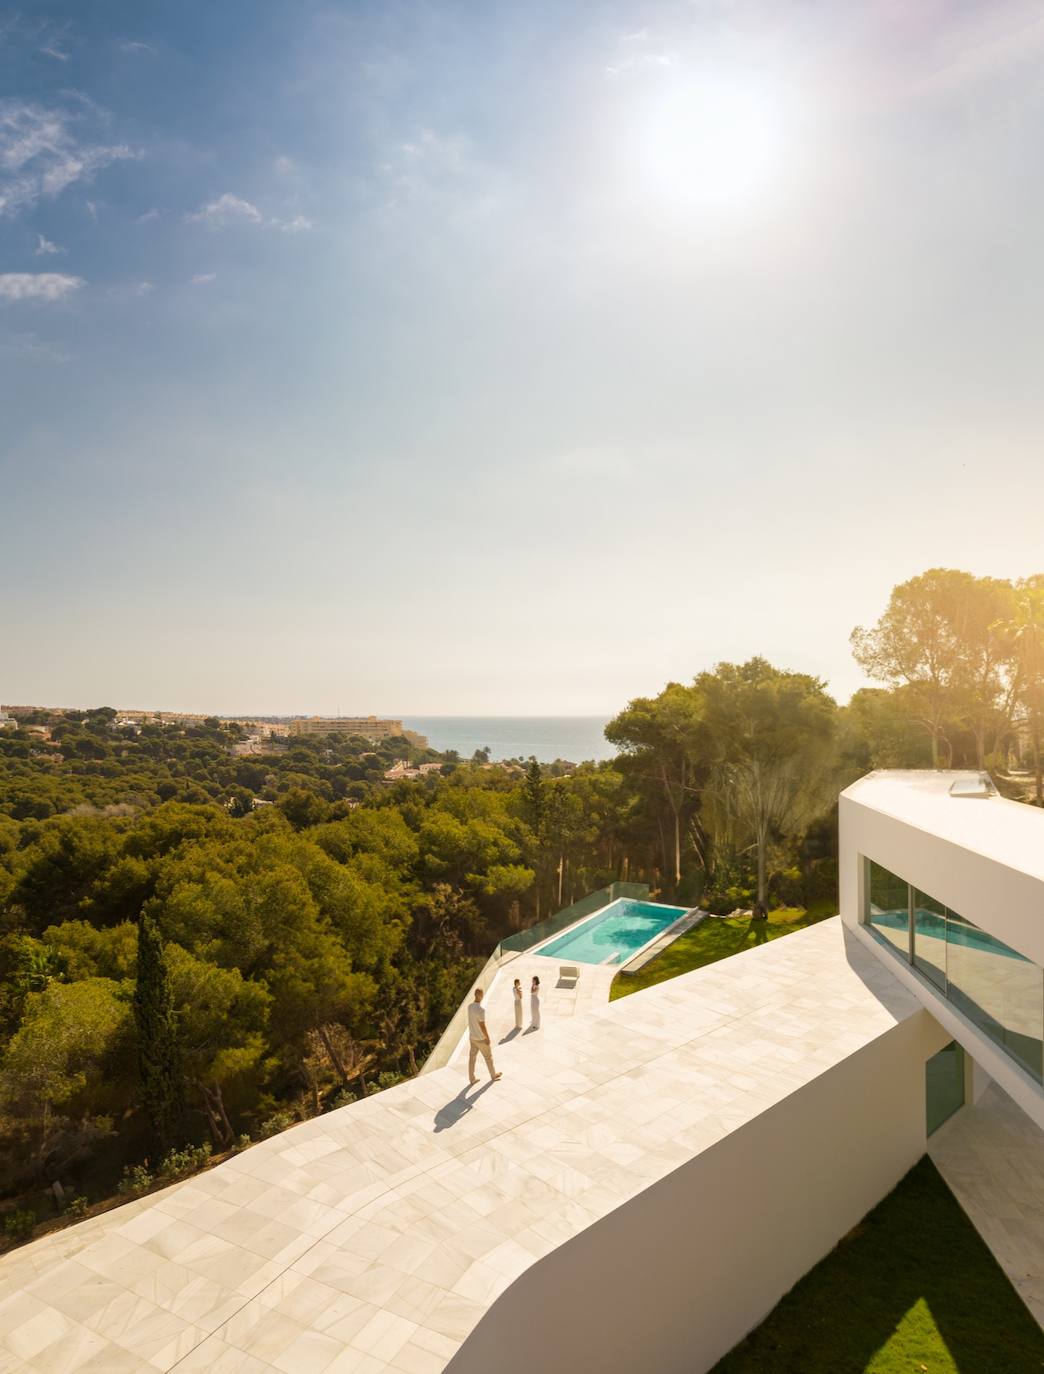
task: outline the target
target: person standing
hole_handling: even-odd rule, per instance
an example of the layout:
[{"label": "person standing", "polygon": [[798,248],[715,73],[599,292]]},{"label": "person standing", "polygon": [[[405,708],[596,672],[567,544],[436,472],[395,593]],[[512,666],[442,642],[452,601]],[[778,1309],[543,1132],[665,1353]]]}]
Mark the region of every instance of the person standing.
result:
[{"label": "person standing", "polygon": [[520,979],[516,978],[513,984],[514,1010],[514,1022],[516,1030],[521,1030],[523,1025],[523,992]]},{"label": "person standing", "polygon": [[483,988],[475,988],[474,1000],[468,1007],[469,1035],[469,1083],[473,1085],[478,1082],[475,1072],[477,1056],[481,1054],[487,1066],[491,1082],[500,1079],[502,1075],[495,1070],[490,1038],[485,1020],[485,1012],[482,1004]]},{"label": "person standing", "polygon": [[531,994],[530,998],[531,1006],[531,1029],[535,1030],[540,1028],[540,978],[534,974],[531,985]]}]

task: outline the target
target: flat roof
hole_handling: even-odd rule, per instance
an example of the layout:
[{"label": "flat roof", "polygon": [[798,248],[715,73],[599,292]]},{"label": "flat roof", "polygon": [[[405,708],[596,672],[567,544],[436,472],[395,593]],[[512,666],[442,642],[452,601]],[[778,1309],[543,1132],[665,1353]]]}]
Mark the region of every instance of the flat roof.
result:
[{"label": "flat roof", "polygon": [[[503,1291],[540,1258],[913,1015],[922,1005],[836,917],[577,1017],[547,1020],[541,1034],[496,1045],[503,1081],[466,1094],[460,1067],[443,1068],[283,1132],[180,1184],[45,1237],[0,1259],[0,1368],[26,1374],[80,1369],[218,1371],[319,1370],[338,1358],[369,1374],[442,1370]],[[490,1030],[496,1040],[509,1025],[501,1015]]]},{"label": "flat roof", "polygon": [[1013,801],[996,794],[988,797],[953,796],[950,790],[955,782],[971,783],[982,776],[977,770],[881,770],[870,773],[848,787],[842,797],[1044,882],[1044,809]]}]

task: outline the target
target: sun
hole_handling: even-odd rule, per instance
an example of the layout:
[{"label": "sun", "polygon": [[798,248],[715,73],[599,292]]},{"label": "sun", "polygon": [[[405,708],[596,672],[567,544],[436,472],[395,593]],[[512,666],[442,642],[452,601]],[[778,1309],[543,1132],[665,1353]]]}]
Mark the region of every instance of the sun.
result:
[{"label": "sun", "polygon": [[774,195],[793,169],[796,150],[792,111],[779,92],[762,81],[707,75],[686,80],[678,78],[633,109],[628,133],[629,155],[644,193],[658,200],[699,209],[729,211],[751,206]]}]

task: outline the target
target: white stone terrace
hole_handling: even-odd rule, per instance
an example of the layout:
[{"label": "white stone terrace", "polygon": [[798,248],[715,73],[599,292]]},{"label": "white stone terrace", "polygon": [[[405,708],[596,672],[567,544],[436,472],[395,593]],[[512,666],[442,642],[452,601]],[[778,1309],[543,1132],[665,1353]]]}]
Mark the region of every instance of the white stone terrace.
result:
[{"label": "white stone terrace", "polygon": [[[459,1066],[451,1065],[283,1133],[180,1185],[47,1237],[0,1260],[0,1374],[71,1374],[75,1371],[207,1370],[209,1374],[435,1374],[444,1368],[505,1289],[549,1255],[726,1137],[922,1010],[881,962],[832,920],[567,1020],[546,1000],[543,1030],[496,1047],[503,1081],[468,1089]],[[498,1003],[489,1028],[497,1041],[513,1024]],[[545,1349],[533,1364],[557,1369]]]}]

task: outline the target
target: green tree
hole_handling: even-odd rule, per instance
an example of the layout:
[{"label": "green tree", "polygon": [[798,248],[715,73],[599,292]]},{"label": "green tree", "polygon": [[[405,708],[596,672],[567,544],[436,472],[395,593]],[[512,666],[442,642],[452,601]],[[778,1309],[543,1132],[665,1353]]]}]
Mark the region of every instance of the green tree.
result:
[{"label": "green tree", "polygon": [[15,1156],[26,1173],[54,1178],[99,1141],[112,1134],[112,1120],[125,1104],[129,1080],[131,1028],[129,1007],[120,985],[104,978],[89,978],[70,984],[53,981],[28,996],[24,1017],[0,1059],[0,1113],[12,1126],[18,1145]]},{"label": "green tree", "polygon": [[698,799],[698,768],[705,751],[702,701],[698,689],[671,683],[655,698],[638,698],[604,727],[607,741],[619,746],[630,758],[638,774],[658,788],[669,814],[671,873],[675,885],[681,880],[683,838],[688,818],[694,810]]},{"label": "green tree", "polygon": [[138,952],[134,1002],[134,1012],[137,1029],[142,1103],[159,1149],[165,1151],[179,1144],[184,1122],[184,1095],[177,1025],[165,950],[155,922],[143,913],[138,922]]},{"label": "green tree", "polygon": [[1016,585],[1014,612],[1007,625],[1012,660],[1013,688],[1020,725],[1025,729],[1029,743],[1034,776],[1034,801],[1037,806],[1044,806],[1044,768],[1041,763],[1044,752],[1044,575],[1039,574],[1022,580]]},{"label": "green tree", "polygon": [[1005,640],[1001,628],[1011,613],[1011,584],[997,579],[979,578],[958,569],[932,569],[895,587],[884,613],[873,627],[853,629],[851,643],[855,659],[870,677],[894,687],[906,686],[910,704],[930,735],[933,767],[953,766],[953,728],[965,725],[974,732],[978,765],[984,766],[988,729],[1003,730],[1004,722],[998,715]]},{"label": "green tree", "polygon": [[695,682],[704,703],[704,718],[713,753],[712,777],[708,788],[719,830],[740,843],[752,844],[757,862],[756,900],[762,913],[767,907],[770,846],[777,840],[798,838],[830,803],[835,777],[834,743],[838,709],[819,678],[778,669],[756,657],[741,666],[722,662],[712,672],[700,674]]},{"label": "green tree", "polygon": [[922,724],[909,701],[907,687],[892,688],[863,688],[854,693],[846,707],[842,708],[841,719],[847,744],[853,755],[853,760],[860,771],[879,768],[926,768],[931,766],[931,745]]}]

